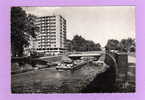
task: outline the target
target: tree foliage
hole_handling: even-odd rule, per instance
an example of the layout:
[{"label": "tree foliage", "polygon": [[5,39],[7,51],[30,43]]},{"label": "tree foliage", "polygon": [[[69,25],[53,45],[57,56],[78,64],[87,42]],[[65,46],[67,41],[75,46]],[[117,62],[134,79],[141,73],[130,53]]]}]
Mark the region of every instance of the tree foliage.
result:
[{"label": "tree foliage", "polygon": [[127,38],[129,39],[122,39],[120,43],[122,51],[127,51],[125,52],[129,51],[130,51],[130,50],[134,45],[135,47],[135,40],[131,38]]},{"label": "tree foliage", "polygon": [[101,45],[99,43],[95,44],[94,42],[89,40],[85,40],[82,36],[76,35],[75,35],[72,40],[72,49],[75,51],[94,51],[98,50],[96,51],[101,50]]},{"label": "tree foliage", "polygon": [[117,50],[123,52],[135,51],[135,39],[129,38],[127,39],[123,39],[120,41],[113,39],[108,40],[107,45],[106,43],[106,48],[110,50]]},{"label": "tree foliage", "polygon": [[23,56],[23,48],[29,45],[29,36],[31,36],[35,38],[36,34],[37,30],[38,32],[38,28],[35,24],[35,16],[31,15],[27,15],[25,11],[20,7],[12,7],[11,10],[11,46],[12,56]]},{"label": "tree foliage", "polygon": [[111,40],[108,40],[106,47],[107,48],[111,50],[118,50],[119,48],[119,41],[114,39],[109,39]]}]

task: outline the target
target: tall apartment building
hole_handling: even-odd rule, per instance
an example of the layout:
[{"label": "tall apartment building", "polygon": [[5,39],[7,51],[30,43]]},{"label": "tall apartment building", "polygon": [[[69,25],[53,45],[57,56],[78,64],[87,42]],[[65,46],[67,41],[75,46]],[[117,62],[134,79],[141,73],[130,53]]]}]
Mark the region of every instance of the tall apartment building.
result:
[{"label": "tall apartment building", "polygon": [[48,16],[38,17],[36,21],[38,26],[40,27],[40,32],[37,36],[37,43],[38,41],[37,50],[38,52],[42,52],[46,54],[56,54],[63,53],[65,50],[66,33],[66,21],[62,16],[58,15],[54,15],[52,16]]}]

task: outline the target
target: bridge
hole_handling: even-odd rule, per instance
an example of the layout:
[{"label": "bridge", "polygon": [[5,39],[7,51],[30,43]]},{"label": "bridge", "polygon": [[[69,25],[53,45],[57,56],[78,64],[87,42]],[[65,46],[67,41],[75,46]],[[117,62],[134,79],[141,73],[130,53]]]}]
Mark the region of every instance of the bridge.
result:
[{"label": "bridge", "polygon": [[74,60],[76,59],[80,59],[82,57],[94,57],[99,58],[103,53],[103,51],[92,51],[88,52],[81,52],[73,53],[67,56],[70,58]]}]

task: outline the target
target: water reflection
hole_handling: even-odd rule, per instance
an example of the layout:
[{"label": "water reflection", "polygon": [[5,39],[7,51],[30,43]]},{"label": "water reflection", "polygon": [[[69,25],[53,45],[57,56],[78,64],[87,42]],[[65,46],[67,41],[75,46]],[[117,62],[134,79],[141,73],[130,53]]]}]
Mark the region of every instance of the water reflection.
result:
[{"label": "water reflection", "polygon": [[57,71],[56,76],[56,78],[60,79],[62,76],[59,71],[58,73]]}]

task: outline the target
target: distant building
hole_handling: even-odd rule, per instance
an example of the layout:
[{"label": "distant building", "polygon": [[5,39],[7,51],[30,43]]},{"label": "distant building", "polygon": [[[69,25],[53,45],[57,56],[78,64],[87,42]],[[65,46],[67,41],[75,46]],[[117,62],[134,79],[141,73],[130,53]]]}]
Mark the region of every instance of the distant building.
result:
[{"label": "distant building", "polygon": [[65,47],[68,52],[71,52],[73,47],[72,46],[72,41],[67,39],[66,42],[66,43]]},{"label": "distant building", "polygon": [[66,21],[62,16],[58,15],[54,15],[52,16],[48,16],[38,17],[36,21],[36,22],[40,29],[40,33],[37,36],[37,40],[38,44],[37,48],[37,52],[41,52],[47,54],[53,54],[53,55],[57,54],[64,53],[66,49],[65,47],[66,35]]}]

